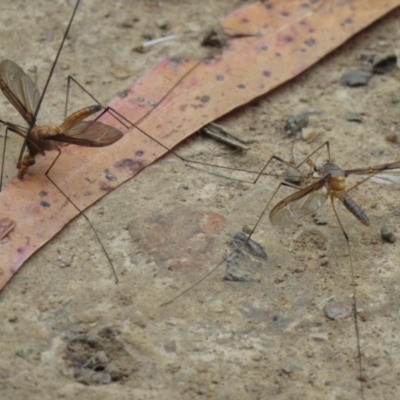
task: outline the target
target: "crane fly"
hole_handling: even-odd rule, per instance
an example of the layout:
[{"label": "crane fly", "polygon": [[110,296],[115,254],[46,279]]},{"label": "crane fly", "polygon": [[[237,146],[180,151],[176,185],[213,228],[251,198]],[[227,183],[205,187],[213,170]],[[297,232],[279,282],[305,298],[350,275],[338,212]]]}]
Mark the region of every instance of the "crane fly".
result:
[{"label": "crane fly", "polygon": [[[331,200],[338,199],[345,207],[349,211],[364,225],[369,226],[370,222],[367,215],[362,209],[350,196],[348,192],[367,180],[371,179],[379,183],[387,183],[400,184],[400,161],[369,167],[355,169],[343,170],[332,162],[320,163],[314,165],[314,178],[317,174],[322,178],[280,201],[271,211],[269,217],[272,225],[287,226],[304,216],[314,214],[326,201],[329,197]],[[351,175],[367,175],[367,177],[349,189],[345,191],[345,178]]]},{"label": "crane fly", "polygon": [[[273,226],[287,227],[305,216],[315,214],[330,198],[333,209],[341,230],[345,237],[349,256],[352,280],[352,288],[354,300],[353,305],[353,314],[357,343],[358,365],[361,394],[363,398],[363,383],[364,379],[359,330],[355,276],[349,238],[344,228],[335,206],[334,199],[338,200],[359,222],[366,226],[370,225],[369,217],[350,195],[350,192],[368,180],[383,184],[400,184],[400,161],[368,167],[351,169],[343,169],[331,161],[329,143],[326,142],[318,148],[300,163],[296,165],[292,162],[287,162],[275,155],[270,158],[255,181],[260,177],[271,162],[275,160],[299,171],[300,166],[307,164],[312,170],[300,177],[305,180],[314,180],[301,188],[286,181],[281,182],[264,208],[248,237],[246,242],[236,248],[235,252],[249,242],[281,186],[287,186],[298,190],[277,203],[269,213],[269,220]],[[203,281],[235,253],[231,251],[222,261],[199,280],[185,290],[163,305],[169,304],[179,297],[183,295]],[[328,149],[328,161],[316,163],[311,160],[312,155],[324,146]],[[346,178],[352,175],[363,177],[361,181],[346,189]]]},{"label": "crane fly", "polygon": [[[70,203],[83,215],[90,225],[110,264],[117,283],[118,279],[113,264],[98,235],[87,216],[79,209],[54,181],[49,175],[51,169],[61,154],[61,147],[71,144],[88,147],[102,147],[110,145],[122,138],[123,134],[120,130],[97,121],[83,121],[104,108],[99,104],[86,107],[67,116],[61,125],[37,125],[37,118],[45,94],[76,12],[80,1],[77,0],[42,93],[41,94],[33,81],[17,64],[10,60],[3,60],[0,64],[0,88],[7,99],[19,113],[28,125],[28,127],[23,127],[0,119],[0,123],[6,125],[6,132],[3,150],[2,167],[0,181],[0,191],[2,186],[2,181],[7,133],[11,131],[24,138],[24,141],[17,166],[18,170],[18,178],[22,180],[29,167],[35,164],[35,159],[38,154],[44,155],[48,151],[59,151],[57,155],[45,173],[45,175]],[[26,145],[28,153],[23,157]]]},{"label": "crane fly", "polygon": [[[73,11],[41,95],[36,85],[28,75],[13,61],[5,60],[0,63],[0,87],[8,100],[19,113],[28,125],[28,128],[0,119],[0,123],[6,125],[6,133],[4,141],[2,163],[4,167],[7,133],[10,131],[24,138],[24,143],[21,150],[17,166],[18,170],[18,177],[22,180],[33,164],[37,155],[44,155],[48,151],[59,151],[45,173],[46,177],[88,222],[103,250],[113,271],[116,281],[118,281],[114,266],[97,233],[88,218],[68,196],[49,174],[51,170],[62,153],[62,147],[69,144],[73,144],[88,147],[102,147],[110,145],[122,138],[123,133],[116,128],[97,121],[84,121],[84,119],[100,111],[108,113],[126,128],[134,127],[150,139],[182,160],[186,160],[136,125],[151,113],[202,61],[200,60],[184,73],[174,85],[164,93],[157,103],[134,124],[118,112],[110,107],[105,108],[81,85],[72,77],[68,75],[67,96],[64,121],[61,125],[50,125],[38,126],[37,117],[45,94],[73,20],[80,1],[77,0]],[[67,116],[69,90],[71,80],[95,101],[97,105],[87,107]],[[3,166],[0,178],[0,191],[3,183]],[[25,147],[28,151],[24,157]]]},{"label": "crane fly", "polygon": [[[384,184],[400,184],[400,161],[368,167],[344,170],[330,160],[329,142],[325,142],[321,147],[327,145],[329,160],[324,163],[313,163],[309,158],[304,161],[313,169],[309,176],[317,180],[280,201],[274,206],[269,215],[270,222],[274,225],[283,227],[288,226],[305,216],[313,214],[324,205],[328,198],[330,198],[333,210],[346,241],[349,256],[352,280],[353,298],[353,315],[357,340],[360,388],[362,399],[364,390],[363,385],[364,379],[359,330],[357,314],[357,300],[355,276],[349,238],[340,219],[334,203],[335,198],[341,202],[348,211],[360,222],[366,226],[370,225],[369,218],[362,208],[352,199],[349,192],[368,180]],[[345,179],[351,175],[358,175],[363,176],[362,180],[346,190]],[[249,240],[258,224],[281,185],[292,186],[284,182],[278,186],[249,236]]]},{"label": "crane fly", "polygon": [[123,133],[115,128],[97,121],[82,121],[88,117],[102,110],[101,105],[95,105],[84,108],[68,116],[60,126],[54,125],[36,125],[36,113],[41,100],[40,92],[30,77],[15,63],[9,60],[5,60],[0,63],[0,88],[5,96],[29,125],[28,129],[6,121],[0,120],[9,130],[26,139],[28,153],[18,164],[18,177],[22,180],[28,168],[34,164],[36,155],[40,154],[44,156],[46,151],[57,151],[61,153],[61,145],[72,144],[88,147],[104,147],[114,143],[123,137]]}]

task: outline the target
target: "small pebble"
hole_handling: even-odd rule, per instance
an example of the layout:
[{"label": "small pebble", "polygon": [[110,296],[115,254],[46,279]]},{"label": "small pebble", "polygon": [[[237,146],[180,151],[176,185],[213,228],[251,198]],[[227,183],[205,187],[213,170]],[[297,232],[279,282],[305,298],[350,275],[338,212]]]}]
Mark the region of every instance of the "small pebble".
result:
[{"label": "small pebble", "polygon": [[369,364],[370,365],[375,367],[379,367],[381,364],[380,360],[378,359],[374,359],[370,361]]},{"label": "small pebble", "polygon": [[359,313],[360,319],[364,322],[368,320],[369,316],[367,312],[365,311],[360,311]]},{"label": "small pebble", "polygon": [[340,83],[344,86],[354,87],[361,86],[365,86],[369,83],[368,82],[372,75],[372,73],[367,71],[357,70],[348,70],[342,75],[340,79]]},{"label": "small pebble", "polygon": [[101,384],[107,384],[111,382],[111,377],[108,373],[98,372],[99,373],[95,373],[92,378],[93,380],[94,381]]},{"label": "small pebble", "polygon": [[309,121],[309,113],[305,112],[306,113],[303,113],[291,116],[286,121],[284,129],[286,133],[288,136],[292,136],[296,134],[308,125]]},{"label": "small pebble", "polygon": [[293,365],[287,365],[283,367],[282,370],[284,373],[288,374],[292,373],[294,369]]},{"label": "small pebble", "polygon": [[75,372],[75,376],[77,379],[77,381],[83,384],[88,385],[92,383],[92,379],[95,373],[93,370],[85,368],[80,368],[79,370]]},{"label": "small pebble", "polygon": [[126,28],[132,28],[135,24],[135,23],[139,21],[139,18],[135,17],[134,17],[126,19],[123,23],[122,21],[121,27]]},{"label": "small pebble", "polygon": [[302,140],[307,141],[316,136],[317,134],[314,129],[315,128],[310,127],[306,127],[301,130],[301,134]]},{"label": "small pebble", "polygon": [[251,280],[252,274],[251,268],[248,267],[251,266],[251,261],[250,257],[239,250],[235,250],[235,252],[230,256],[226,262],[227,269],[225,275],[223,279],[226,281],[239,282],[248,282]]},{"label": "small pebble", "polygon": [[[246,244],[246,248],[252,255],[265,259],[267,259],[267,254],[263,247],[261,245],[254,241],[250,239]],[[247,237],[246,233],[240,232],[235,235],[233,240],[230,242],[230,246],[234,248],[237,248],[246,242],[248,237]]]},{"label": "small pebble", "polygon": [[134,253],[130,256],[130,260],[131,264],[138,265],[140,261],[140,259],[141,259],[139,255],[135,253]]},{"label": "small pebble", "polygon": [[385,136],[385,140],[390,143],[397,144],[399,142],[399,138],[397,134],[393,133],[394,134],[390,134]]},{"label": "small pebble", "polygon": [[112,381],[117,381],[121,380],[123,376],[122,372],[115,362],[113,361],[107,365],[107,366],[105,370],[111,377]]},{"label": "small pebble", "polygon": [[74,255],[72,254],[62,254],[64,255],[60,255],[58,258],[61,264],[62,264],[61,267],[70,267],[72,263]]},{"label": "small pebble", "polygon": [[363,121],[363,117],[360,113],[352,112],[348,112],[346,116],[346,120],[352,122],[356,122],[361,123]]},{"label": "small pebble", "polygon": [[329,265],[329,261],[328,257],[324,256],[326,257],[322,257],[319,263],[320,266],[327,266]]},{"label": "small pebble", "polygon": [[149,50],[150,52],[151,46],[147,46],[139,45],[138,46],[134,46],[132,49],[132,51],[139,53],[141,53],[143,54],[148,52]]},{"label": "small pebble", "polygon": [[333,320],[343,319],[347,318],[351,315],[352,309],[350,305],[350,304],[343,302],[330,302],[325,308],[325,313],[327,317]]},{"label": "small pebble", "polygon": [[166,30],[170,29],[170,22],[165,19],[157,19],[156,22],[156,24],[159,29]]},{"label": "small pebble", "polygon": [[313,214],[312,217],[314,221],[316,224],[317,225],[327,225],[328,223],[327,221],[320,218],[321,217],[316,214]]},{"label": "small pebble", "polygon": [[391,227],[386,225],[383,225],[381,229],[381,236],[383,240],[389,243],[395,243],[396,241],[396,237]]},{"label": "small pebble", "polygon": [[131,76],[132,75],[132,71],[124,66],[120,65],[116,65],[110,68],[111,75],[112,74],[116,79],[120,79],[122,80],[127,78]]},{"label": "small pebble", "polygon": [[95,354],[95,357],[98,364],[107,364],[109,361],[107,354],[106,355],[105,351],[100,351]]}]

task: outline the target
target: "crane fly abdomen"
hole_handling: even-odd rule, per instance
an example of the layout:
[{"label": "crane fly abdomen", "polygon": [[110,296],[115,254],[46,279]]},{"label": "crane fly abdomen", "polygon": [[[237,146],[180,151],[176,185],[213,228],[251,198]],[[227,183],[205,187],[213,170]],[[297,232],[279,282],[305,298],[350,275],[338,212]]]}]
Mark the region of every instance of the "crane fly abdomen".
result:
[{"label": "crane fly abdomen", "polygon": [[342,201],[345,207],[362,223],[367,226],[369,226],[370,222],[368,217],[364,211],[361,208],[350,196],[347,192],[343,191],[344,192],[341,192]]},{"label": "crane fly abdomen", "polygon": [[60,131],[63,132],[67,131],[72,125],[83,120],[101,110],[103,108],[99,105],[94,105],[92,106],[86,107],[82,109],[75,112],[67,117],[64,122],[60,125]]}]

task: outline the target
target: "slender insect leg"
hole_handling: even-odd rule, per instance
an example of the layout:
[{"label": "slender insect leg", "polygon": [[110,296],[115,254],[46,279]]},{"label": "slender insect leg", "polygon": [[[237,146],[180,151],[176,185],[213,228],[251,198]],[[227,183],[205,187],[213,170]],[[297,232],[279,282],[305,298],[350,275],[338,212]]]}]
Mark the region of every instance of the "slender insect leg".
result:
[{"label": "slender insect leg", "polygon": [[3,149],[2,156],[1,170],[0,179],[0,193],[2,189],[3,177],[4,171],[5,155],[6,151],[6,147],[8,132],[9,128],[7,127],[5,132]]},{"label": "slender insect leg", "polygon": [[[42,150],[38,147],[36,143],[32,142],[30,139],[26,139],[26,131],[23,130],[26,129],[26,128],[13,124],[0,120],[0,124],[1,123],[7,126],[4,140],[4,144],[2,158],[2,164],[0,174],[0,191],[1,193],[4,172],[5,154],[7,135],[8,137],[8,131],[10,131],[17,134],[22,137],[26,140],[31,142],[30,143],[34,146],[35,146],[40,154],[44,154]],[[25,166],[24,173],[28,166],[34,164],[34,162],[32,162],[28,165],[27,161],[26,163],[25,161],[26,168]],[[29,158],[27,154],[22,161],[21,166],[24,162],[23,161]],[[34,157],[33,160],[34,161]]]},{"label": "slender insect leg", "polygon": [[236,171],[254,174],[258,174],[257,171],[244,170],[239,168],[221,166],[216,164],[206,163],[185,158],[178,154],[170,148],[165,145],[140,128],[138,125],[141,121],[148,117],[170,94],[180,83],[184,79],[203,61],[199,61],[180,78],[166,93],[160,100],[156,106],[150,110],[136,122],[132,122],[126,117],[111,107],[105,107],[72,76],[68,76],[66,107],[65,108],[65,119],[68,112],[68,106],[69,92],[72,82],[76,84],[79,87],[98,104],[103,108],[102,112],[96,119],[100,118],[103,114],[107,112],[115,118],[120,123],[127,128],[130,127],[134,127],[140,131],[143,134],[155,142],[163,148],[184,162],[195,164],[206,165],[212,167],[234,171]]},{"label": "slender insect leg", "polygon": [[[137,121],[133,123],[125,117],[118,113],[117,111],[110,108],[108,109],[112,110],[123,119],[131,126],[135,126],[140,123],[143,119],[147,118],[157,107],[158,105],[162,103],[181,82],[201,64],[204,60],[200,60],[191,68],[171,87],[160,100],[155,107],[148,112]],[[70,84],[70,81],[72,81],[78,86],[89,96],[97,103],[104,108],[106,108],[90,93],[72,76],[68,76],[67,95],[67,100],[66,104],[65,115],[67,114],[67,107]],[[142,133],[146,134],[150,138],[154,140],[153,138],[144,132]],[[161,144],[159,144],[168,150],[171,150]]]},{"label": "slender insect leg", "polygon": [[31,123],[27,132],[26,137],[21,149],[18,162],[17,167],[20,168],[22,160],[30,134],[32,130],[36,123],[37,117],[41,107],[42,102],[46,93],[47,89],[58,61],[60,55],[69,31],[73,21],[75,15],[80,2],[80,0],[77,0],[71,16],[68,23],[67,27],[57,53],[46,82],[43,91],[41,95],[36,109]]},{"label": "slender insect leg", "polygon": [[[168,151],[174,154],[178,157],[183,161],[185,161],[185,159],[175,153],[170,149],[137,126],[138,123],[149,115],[155,108],[152,109],[148,112],[140,119],[135,123],[132,122],[127,118],[121,114],[116,110],[109,106],[105,107],[74,78],[72,76],[68,76],[67,93],[66,99],[65,114],[66,119],[68,105],[69,93],[71,82],[75,83],[76,85],[90,97],[98,104],[103,108],[102,112],[94,119],[97,120],[103,115],[107,113],[113,117],[126,128],[133,127],[137,129],[146,136],[155,142]],[[180,83],[178,81],[167,93],[161,100],[158,104],[164,100],[170,93],[174,87]],[[194,69],[191,69],[182,79],[190,72]]]},{"label": "slender insect leg", "polygon": [[[223,175],[215,173],[196,167],[189,165],[185,165],[191,168],[214,176],[221,177],[226,179],[238,181],[247,183],[256,184],[259,178],[263,175],[280,177],[282,175],[278,174],[274,175],[275,174],[271,174],[263,173],[271,161],[274,160],[281,162],[291,168],[297,169],[296,165],[286,161],[277,156],[273,155],[268,161],[261,171],[262,172],[258,172],[242,169],[229,167],[215,166],[222,169],[227,169],[231,171],[235,171],[253,174],[257,174],[257,178],[253,181],[249,181],[230,177]],[[184,159],[185,163],[188,161],[192,163],[197,163],[194,161]],[[211,166],[211,164],[206,164],[207,166]],[[199,163],[202,164],[204,163]]]},{"label": "slender insect leg", "polygon": [[361,397],[364,398],[364,392],[362,370],[362,366],[361,349],[359,331],[358,321],[357,314],[357,298],[355,278],[354,268],[349,238],[343,227],[342,223],[340,219],[334,204],[334,196],[335,198],[334,191],[330,197],[332,206],[342,232],[345,238],[348,250],[350,262],[352,281],[353,295],[354,299],[353,306],[353,312],[355,328],[356,335],[357,341],[358,357],[359,371],[360,388],[361,392]]},{"label": "slender insect leg", "polygon": [[322,148],[325,146],[326,146],[328,155],[328,161],[331,161],[330,146],[330,145],[329,141],[327,141],[317,148],[302,161],[297,165],[297,168],[304,164],[317,152]]},{"label": "slender insect leg", "polygon": [[382,171],[376,171],[376,172],[371,174],[354,185],[348,189],[345,190],[348,192],[354,189],[365,182],[365,181],[369,180],[375,176],[376,175],[380,173]]},{"label": "slender insect leg", "polygon": [[[329,141],[326,141],[320,146],[316,149],[297,165],[293,162],[290,162],[286,161],[275,155],[272,156],[267,162],[257,177],[254,182],[255,183],[257,182],[261,175],[263,175],[265,170],[273,159],[274,159],[286,165],[290,168],[296,169],[297,170],[305,163],[310,159],[310,157],[320,150],[322,147],[326,146],[328,154],[329,160],[330,161],[331,160],[330,151]],[[294,160],[293,156],[292,157]]]},{"label": "slender insect leg", "polygon": [[74,207],[79,213],[81,215],[86,219],[100,244],[105,255],[110,265],[114,275],[115,279],[115,283],[117,284],[119,280],[117,276],[115,268],[108,253],[105,248],[99,236],[90,220],[83,211],[79,209],[79,208],[66,194],[55,182],[49,175],[49,173],[61,154],[61,150],[58,150],[59,152],[45,173],[45,175],[47,178]]},{"label": "slender insect leg", "polygon": [[297,169],[296,165],[290,162],[288,162],[275,155],[274,155],[270,157],[270,158],[260,172],[256,178],[253,183],[256,184],[261,175],[263,175],[264,172],[267,167],[268,167],[272,160],[275,160],[280,162],[286,165],[290,168]]},{"label": "slender insect leg", "polygon": [[258,226],[266,212],[273,199],[281,187],[284,186],[290,187],[298,190],[301,189],[297,186],[293,184],[286,182],[281,182],[275,190],[273,194],[268,202],[264,208],[257,221],[250,233],[247,239],[246,243],[248,242]]}]

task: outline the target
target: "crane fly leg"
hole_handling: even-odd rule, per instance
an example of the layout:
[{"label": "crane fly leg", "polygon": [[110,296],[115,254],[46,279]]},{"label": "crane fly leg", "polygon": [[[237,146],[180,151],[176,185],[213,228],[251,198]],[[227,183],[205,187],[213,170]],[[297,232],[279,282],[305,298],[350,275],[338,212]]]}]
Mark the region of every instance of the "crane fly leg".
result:
[{"label": "crane fly leg", "polygon": [[341,230],[346,240],[347,247],[350,261],[352,280],[352,289],[354,301],[353,302],[353,314],[355,326],[358,354],[359,378],[360,383],[361,397],[364,398],[364,392],[362,371],[362,367],[361,348],[359,330],[357,314],[357,298],[355,276],[354,269],[350,244],[349,237],[345,231],[334,204],[334,197],[336,197],[332,195],[330,196],[332,207]]}]

